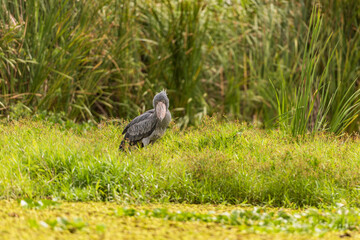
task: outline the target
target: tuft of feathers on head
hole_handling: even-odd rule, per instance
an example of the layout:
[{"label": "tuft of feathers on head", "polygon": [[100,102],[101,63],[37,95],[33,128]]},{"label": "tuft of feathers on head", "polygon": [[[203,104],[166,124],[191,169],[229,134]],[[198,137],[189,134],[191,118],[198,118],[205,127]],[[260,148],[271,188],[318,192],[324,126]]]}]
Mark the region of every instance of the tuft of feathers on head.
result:
[{"label": "tuft of feathers on head", "polygon": [[155,95],[153,101],[153,105],[155,109],[155,107],[157,102],[162,101],[164,101],[166,105],[167,109],[169,106],[169,100],[167,96],[166,90],[164,88],[163,90]]}]

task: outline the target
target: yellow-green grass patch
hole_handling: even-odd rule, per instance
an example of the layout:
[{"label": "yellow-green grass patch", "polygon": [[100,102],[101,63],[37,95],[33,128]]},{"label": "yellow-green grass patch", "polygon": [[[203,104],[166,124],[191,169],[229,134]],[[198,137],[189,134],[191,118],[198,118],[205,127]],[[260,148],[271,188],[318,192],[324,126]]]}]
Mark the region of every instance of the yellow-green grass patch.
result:
[{"label": "yellow-green grass patch", "polygon": [[[207,213],[212,210],[212,214],[219,214],[236,210],[250,210],[250,207],[216,205],[158,204],[134,205],[125,205],[113,203],[104,203],[90,202],[86,203],[76,202],[64,202],[57,206],[40,209],[30,209],[21,207],[19,203],[14,201],[0,201],[0,233],[3,239],[290,239],[310,239],[319,237],[316,233],[308,234],[290,234],[283,231],[264,233],[266,232],[248,232],[244,227],[212,222],[192,221],[174,221],[161,218],[138,216],[121,216],[114,214],[117,209],[130,208],[140,212],[144,210],[165,209],[172,213],[180,212]],[[321,236],[324,239],[333,239],[342,236],[346,236],[359,237],[358,230],[351,231],[331,231]],[[59,221],[53,229],[48,223],[52,221]],[[303,211],[286,210],[290,214],[300,213]],[[61,224],[59,219],[66,219],[67,225]],[[280,209],[267,209],[271,212],[278,212]],[[83,223],[82,227],[77,227],[76,223]]]}]

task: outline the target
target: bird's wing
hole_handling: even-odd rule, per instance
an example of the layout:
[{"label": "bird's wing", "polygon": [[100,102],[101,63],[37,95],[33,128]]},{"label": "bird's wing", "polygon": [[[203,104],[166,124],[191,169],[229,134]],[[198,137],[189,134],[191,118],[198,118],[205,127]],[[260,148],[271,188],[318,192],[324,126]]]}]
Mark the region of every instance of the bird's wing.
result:
[{"label": "bird's wing", "polygon": [[157,121],[156,118],[150,116],[150,117],[147,118],[134,124],[128,128],[125,135],[125,139],[131,140],[130,141],[130,142],[139,141],[144,138],[150,136],[153,131],[155,130]]},{"label": "bird's wing", "polygon": [[152,110],[149,110],[139,116],[138,116],[131,121],[124,129],[122,133],[123,134],[125,134],[129,128],[135,124],[140,122],[148,118],[154,113],[154,109],[150,109]]}]

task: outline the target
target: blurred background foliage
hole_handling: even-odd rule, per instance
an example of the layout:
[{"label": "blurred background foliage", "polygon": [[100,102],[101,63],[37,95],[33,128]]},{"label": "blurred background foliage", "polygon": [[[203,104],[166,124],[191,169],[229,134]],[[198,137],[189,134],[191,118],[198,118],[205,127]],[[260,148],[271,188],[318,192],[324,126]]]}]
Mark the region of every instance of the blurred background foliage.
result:
[{"label": "blurred background foliage", "polygon": [[204,115],[218,115],[255,123],[267,128],[281,127],[295,135],[327,129],[338,134],[344,131],[357,131],[359,127],[358,117],[360,60],[360,7],[357,0],[225,0],[198,1],[194,0],[139,0],[135,1],[113,0],[61,0],[0,0],[0,116],[13,118],[41,113],[55,113],[77,122],[113,118],[131,118],[151,107],[154,94],[164,88],[168,92],[172,113],[178,123],[183,126],[197,124]]}]

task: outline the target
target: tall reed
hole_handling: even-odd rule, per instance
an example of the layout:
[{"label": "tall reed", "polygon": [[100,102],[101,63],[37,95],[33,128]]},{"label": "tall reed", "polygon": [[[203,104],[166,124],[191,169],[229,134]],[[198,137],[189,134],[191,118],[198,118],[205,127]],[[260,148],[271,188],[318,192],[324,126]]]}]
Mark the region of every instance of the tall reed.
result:
[{"label": "tall reed", "polygon": [[[0,115],[4,117],[43,112],[61,112],[68,118],[78,121],[118,117],[129,118],[150,108],[153,95],[163,88],[167,89],[171,102],[171,110],[177,122],[182,125],[196,124],[201,117],[207,114],[225,115],[229,118],[249,121],[268,127],[278,126],[291,129],[292,135],[303,134],[308,131],[327,129],[335,133],[358,130],[358,79],[360,72],[360,14],[357,10],[355,1],[327,0],[231,1],[214,0],[208,1],[139,0],[135,1],[114,0],[98,1],[69,1],[2,0],[0,6]],[[314,19],[313,8],[316,4],[320,14]]]}]

